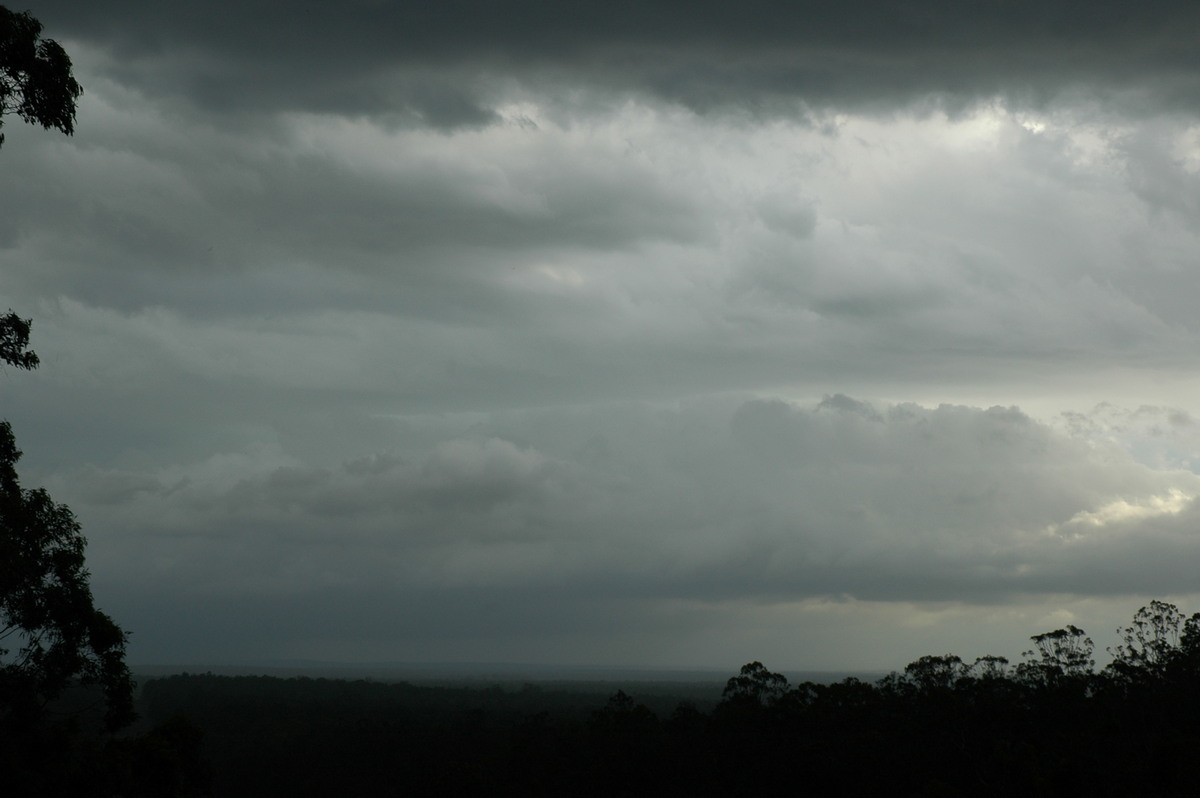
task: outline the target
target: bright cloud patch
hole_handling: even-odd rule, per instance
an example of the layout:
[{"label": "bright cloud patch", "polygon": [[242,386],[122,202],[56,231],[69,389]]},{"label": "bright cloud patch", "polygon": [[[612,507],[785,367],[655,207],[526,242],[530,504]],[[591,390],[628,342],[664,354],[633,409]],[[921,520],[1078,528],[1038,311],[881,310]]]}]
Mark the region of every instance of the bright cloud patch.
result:
[{"label": "bright cloud patch", "polygon": [[1152,496],[1143,502],[1135,503],[1122,499],[1113,502],[1093,511],[1085,511],[1077,514],[1068,521],[1068,525],[1076,524],[1102,527],[1117,523],[1136,521],[1163,515],[1177,515],[1186,508],[1193,498],[1179,490],[1172,490],[1165,496]]}]

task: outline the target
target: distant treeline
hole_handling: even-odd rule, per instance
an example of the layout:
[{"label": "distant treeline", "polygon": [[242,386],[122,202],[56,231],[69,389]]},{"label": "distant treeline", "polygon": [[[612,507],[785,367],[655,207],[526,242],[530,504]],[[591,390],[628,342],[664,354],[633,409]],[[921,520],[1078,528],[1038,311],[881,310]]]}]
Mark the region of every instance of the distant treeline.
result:
[{"label": "distant treeline", "polygon": [[200,732],[214,796],[443,795],[736,795],[756,790],[821,795],[1028,796],[1190,794],[1195,790],[1194,754],[1200,747],[1200,613],[1186,619],[1175,606],[1157,601],[1139,611],[1110,652],[1113,662],[1096,672],[1092,640],[1073,626],[1032,637],[1033,646],[1015,666],[999,656],[967,662],[954,655],[926,656],[873,684],[850,678],[836,683],[795,685],[755,661],[743,667],[716,701],[617,692],[599,707],[595,693],[563,690],[425,687],[364,681],[184,675],[149,681],[141,700],[148,722],[187,724]]}]

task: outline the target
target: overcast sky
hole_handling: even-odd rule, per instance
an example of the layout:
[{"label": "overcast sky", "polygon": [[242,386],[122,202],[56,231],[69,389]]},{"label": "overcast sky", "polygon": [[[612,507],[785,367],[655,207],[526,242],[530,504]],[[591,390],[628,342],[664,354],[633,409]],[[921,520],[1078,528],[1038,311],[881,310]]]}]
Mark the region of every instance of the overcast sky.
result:
[{"label": "overcast sky", "polygon": [[1029,636],[1073,623],[1091,632],[1101,653],[1136,609],[1157,597],[1200,611],[1200,97],[1199,4],[1182,2],[612,2],[96,2],[45,0],[31,10],[70,54],[83,89],[74,138],[7,120],[0,163],[0,306],[32,318],[38,372],[0,371],[0,406],[24,452],[22,478],[71,506],[86,529],[96,602],[132,632],[131,663],[225,663],[273,660],[510,662],[732,668],[755,658],[774,668],[898,668],[924,654],[1019,656]]}]

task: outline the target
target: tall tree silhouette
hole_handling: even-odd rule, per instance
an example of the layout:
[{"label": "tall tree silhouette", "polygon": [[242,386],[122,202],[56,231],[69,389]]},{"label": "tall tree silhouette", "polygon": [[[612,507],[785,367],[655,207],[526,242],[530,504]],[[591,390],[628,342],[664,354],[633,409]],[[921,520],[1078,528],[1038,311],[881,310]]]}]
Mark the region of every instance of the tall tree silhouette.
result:
[{"label": "tall tree silhouette", "polygon": [[[0,420],[0,737],[19,734],[41,722],[44,709],[74,683],[100,687],[106,704],[105,721],[112,730],[132,720],[132,679],[123,659],[126,635],[110,617],[95,608],[84,560],[85,539],[70,508],[54,502],[45,490],[21,487],[16,468],[20,455],[10,423]],[[76,102],[83,91],[72,75],[70,59],[55,41],[41,38],[42,25],[27,12],[15,13],[0,5],[0,125],[4,116],[15,114],[26,122],[73,134]],[[0,362],[23,370],[37,367],[39,358],[29,349],[30,323],[11,310],[0,318]]]}]

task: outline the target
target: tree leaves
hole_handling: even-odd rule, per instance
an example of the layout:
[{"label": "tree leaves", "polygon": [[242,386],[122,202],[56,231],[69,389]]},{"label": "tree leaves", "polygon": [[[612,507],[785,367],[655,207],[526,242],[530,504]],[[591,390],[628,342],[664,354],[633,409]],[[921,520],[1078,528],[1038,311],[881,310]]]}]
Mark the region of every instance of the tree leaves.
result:
[{"label": "tree leaves", "polygon": [[39,363],[39,359],[35,353],[28,349],[31,326],[31,320],[23,319],[10,309],[7,314],[0,316],[0,361],[21,368],[29,370],[35,368]]},{"label": "tree leaves", "polygon": [[[43,489],[24,490],[19,483],[15,466],[20,454],[9,422],[0,422],[0,634],[9,645],[0,656],[0,685],[19,685],[22,692],[33,692],[41,706],[54,699],[74,682],[101,687],[107,704],[107,724],[118,729],[132,718],[132,680],[124,661],[125,635],[110,617],[94,608],[84,556],[86,542],[74,514],[64,505],[56,504]],[[14,695],[11,689],[0,688],[0,715],[24,714],[31,710],[26,696]]]},{"label": "tree leaves", "polygon": [[[82,94],[82,86],[73,78],[70,58],[56,41],[40,38],[43,25],[28,12],[16,13],[0,6],[0,117],[15,113],[27,123],[38,124],[46,129],[55,128],[70,136],[74,131],[76,101]],[[4,137],[0,133],[0,145]]]}]

